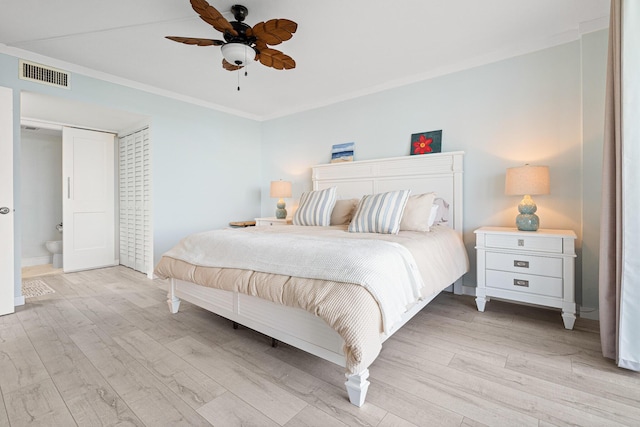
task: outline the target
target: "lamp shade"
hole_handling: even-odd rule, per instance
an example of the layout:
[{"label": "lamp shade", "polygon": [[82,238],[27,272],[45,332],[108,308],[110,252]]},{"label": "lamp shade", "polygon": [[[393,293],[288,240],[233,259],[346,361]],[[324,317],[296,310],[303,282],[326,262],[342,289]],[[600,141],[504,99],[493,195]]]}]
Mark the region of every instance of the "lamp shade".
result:
[{"label": "lamp shade", "polygon": [[244,66],[250,61],[255,59],[256,53],[252,47],[242,43],[228,43],[222,46],[221,49],[223,57],[231,64],[239,66]]},{"label": "lamp shade", "polygon": [[291,197],[291,182],[285,181],[279,180],[281,181],[272,181],[270,188],[270,197],[275,198],[287,198]]},{"label": "lamp shade", "polygon": [[549,194],[550,190],[549,170],[548,166],[538,166],[524,165],[526,166],[508,168],[506,172],[505,191],[505,195],[536,195]]}]

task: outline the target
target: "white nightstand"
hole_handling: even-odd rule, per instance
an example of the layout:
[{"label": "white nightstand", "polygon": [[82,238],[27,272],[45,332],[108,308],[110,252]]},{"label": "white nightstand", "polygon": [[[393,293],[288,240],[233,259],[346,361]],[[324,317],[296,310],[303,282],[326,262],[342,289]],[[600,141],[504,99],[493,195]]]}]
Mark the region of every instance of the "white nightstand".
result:
[{"label": "white nightstand", "polygon": [[275,217],[266,217],[262,218],[255,218],[256,224],[256,226],[273,226],[290,225],[293,223],[292,222],[291,218],[282,219],[278,219]]},{"label": "white nightstand", "polygon": [[482,227],[476,230],[477,274],[476,304],[479,311],[484,312],[486,301],[493,297],[557,308],[561,308],[565,329],[573,329],[576,311],[574,282],[575,274],[575,244],[576,234],[570,230],[562,230],[540,229],[536,232],[519,231],[515,228],[497,227]]}]

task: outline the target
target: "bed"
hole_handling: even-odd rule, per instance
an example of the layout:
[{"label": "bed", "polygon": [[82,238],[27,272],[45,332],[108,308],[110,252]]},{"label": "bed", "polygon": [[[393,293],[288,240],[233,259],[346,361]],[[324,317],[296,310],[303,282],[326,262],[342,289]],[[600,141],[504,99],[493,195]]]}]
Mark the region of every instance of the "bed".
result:
[{"label": "bed", "polygon": [[[397,236],[368,233],[349,233],[346,225],[326,227],[285,226],[213,231],[190,236],[162,257],[156,268],[156,275],[169,280],[167,301],[171,312],[176,313],[184,300],[264,334],[346,368],[346,389],[350,402],[357,406],[363,405],[368,387],[369,367],[379,352],[382,344],[444,289],[461,294],[461,277],[468,269],[468,261],[462,240],[462,192],[463,152],[454,152],[366,161],[321,165],[312,168],[313,191],[319,192],[335,187],[339,199],[348,200],[366,195],[409,189],[412,194],[435,192],[448,207],[446,217],[428,233],[401,231]],[[393,292],[385,291],[375,283],[394,282]],[[338,274],[351,265],[355,269],[345,278]],[[375,264],[379,271],[369,272],[365,264]],[[242,257],[231,257],[235,252],[254,255]],[[218,258],[230,258],[220,266]],[[396,292],[400,285],[410,290]]]}]

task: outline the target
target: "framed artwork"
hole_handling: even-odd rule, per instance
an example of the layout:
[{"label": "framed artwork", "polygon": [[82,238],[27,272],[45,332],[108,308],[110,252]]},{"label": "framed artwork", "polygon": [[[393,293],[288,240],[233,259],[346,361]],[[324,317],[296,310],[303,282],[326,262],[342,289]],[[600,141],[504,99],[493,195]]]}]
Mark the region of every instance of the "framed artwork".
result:
[{"label": "framed artwork", "polygon": [[332,146],[331,159],[331,163],[349,162],[354,160],[354,150],[355,142],[347,142],[349,143],[336,144]]},{"label": "framed artwork", "polygon": [[417,155],[433,153],[441,153],[442,130],[438,130],[436,131],[432,131],[412,134],[411,138],[410,155]]}]

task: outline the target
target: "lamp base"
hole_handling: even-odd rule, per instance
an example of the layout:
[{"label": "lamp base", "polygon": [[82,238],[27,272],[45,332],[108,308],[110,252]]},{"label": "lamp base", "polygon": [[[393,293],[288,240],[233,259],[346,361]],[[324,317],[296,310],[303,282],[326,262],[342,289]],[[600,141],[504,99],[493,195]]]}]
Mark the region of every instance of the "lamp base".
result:
[{"label": "lamp base", "polygon": [[276,217],[278,219],[285,219],[287,216],[287,212],[285,208],[285,203],[282,198],[277,202]]},{"label": "lamp base", "polygon": [[539,217],[534,214],[519,214],[516,218],[516,223],[518,230],[523,231],[537,231],[539,227]]},{"label": "lamp base", "polygon": [[518,208],[519,214],[516,218],[516,223],[518,230],[523,231],[537,231],[539,227],[539,217],[535,213],[537,210],[537,206],[529,195],[525,195],[520,203],[519,202]]}]

